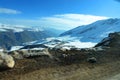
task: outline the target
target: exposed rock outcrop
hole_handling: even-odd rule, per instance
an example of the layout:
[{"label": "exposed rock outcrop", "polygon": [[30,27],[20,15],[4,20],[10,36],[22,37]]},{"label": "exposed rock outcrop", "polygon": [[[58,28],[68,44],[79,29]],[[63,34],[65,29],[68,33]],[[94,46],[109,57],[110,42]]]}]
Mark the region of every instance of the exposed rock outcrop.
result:
[{"label": "exposed rock outcrop", "polygon": [[47,48],[40,50],[24,49],[18,50],[9,52],[8,54],[10,54],[16,59],[22,59],[31,57],[35,58],[34,57],[47,56],[50,58],[52,58],[52,56],[49,52]]},{"label": "exposed rock outcrop", "polygon": [[104,47],[117,47],[115,48],[120,47],[120,32],[116,32],[114,33],[110,33],[108,37],[104,38],[101,42],[96,45],[95,47],[101,47],[99,46]]}]

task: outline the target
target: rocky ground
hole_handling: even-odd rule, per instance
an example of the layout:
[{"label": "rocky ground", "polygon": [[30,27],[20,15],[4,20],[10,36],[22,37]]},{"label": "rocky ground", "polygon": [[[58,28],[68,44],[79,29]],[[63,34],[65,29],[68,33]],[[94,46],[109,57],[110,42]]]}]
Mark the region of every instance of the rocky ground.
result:
[{"label": "rocky ground", "polygon": [[[111,39],[106,41],[107,40],[105,40],[98,45],[97,44],[96,48],[101,46],[104,44],[103,48],[101,50],[91,49],[76,49],[66,50],[54,49],[50,49],[48,50],[49,52],[52,56],[52,58],[48,55],[32,56],[26,58],[20,59],[15,59],[15,64],[14,68],[10,69],[0,69],[0,80],[120,80],[119,73],[120,75],[120,45],[119,47],[120,42],[119,41],[120,35],[116,35],[116,33],[114,37],[112,33]],[[109,43],[110,44],[105,45],[107,41],[107,44],[108,42],[109,41]]]}]

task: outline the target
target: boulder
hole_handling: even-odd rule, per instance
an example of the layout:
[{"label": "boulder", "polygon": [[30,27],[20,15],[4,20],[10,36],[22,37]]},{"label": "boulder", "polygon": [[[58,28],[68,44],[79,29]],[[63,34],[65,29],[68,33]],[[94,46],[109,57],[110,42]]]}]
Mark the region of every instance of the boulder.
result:
[{"label": "boulder", "polygon": [[96,63],[97,61],[98,60],[94,57],[91,57],[86,60],[91,63]]},{"label": "boulder", "polygon": [[2,52],[0,52],[0,68],[13,68],[15,64],[15,62],[12,56]]}]

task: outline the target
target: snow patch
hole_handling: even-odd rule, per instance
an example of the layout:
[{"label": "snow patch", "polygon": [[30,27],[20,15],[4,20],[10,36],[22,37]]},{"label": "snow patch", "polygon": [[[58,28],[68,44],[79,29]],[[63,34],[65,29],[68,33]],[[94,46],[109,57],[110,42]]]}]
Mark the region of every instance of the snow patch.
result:
[{"label": "snow patch", "polygon": [[24,46],[12,46],[10,50],[11,51],[19,50],[19,49],[23,47]]},{"label": "snow patch", "polygon": [[65,45],[63,46],[73,46],[77,48],[88,48],[93,47],[98,43],[86,42],[81,42],[78,40],[75,41],[63,44]]}]

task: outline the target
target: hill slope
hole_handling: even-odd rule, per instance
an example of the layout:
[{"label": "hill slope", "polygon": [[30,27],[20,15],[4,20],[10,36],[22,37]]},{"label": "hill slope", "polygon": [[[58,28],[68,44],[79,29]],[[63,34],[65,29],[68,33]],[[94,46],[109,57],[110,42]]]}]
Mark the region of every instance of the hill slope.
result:
[{"label": "hill slope", "polygon": [[108,36],[109,33],[116,32],[120,31],[120,19],[109,19],[105,20],[101,20],[88,25],[80,26],[71,30],[68,31],[60,35],[61,36],[68,36],[77,37],[81,40],[79,41],[86,42],[96,42],[97,43],[101,41],[104,37]]}]

